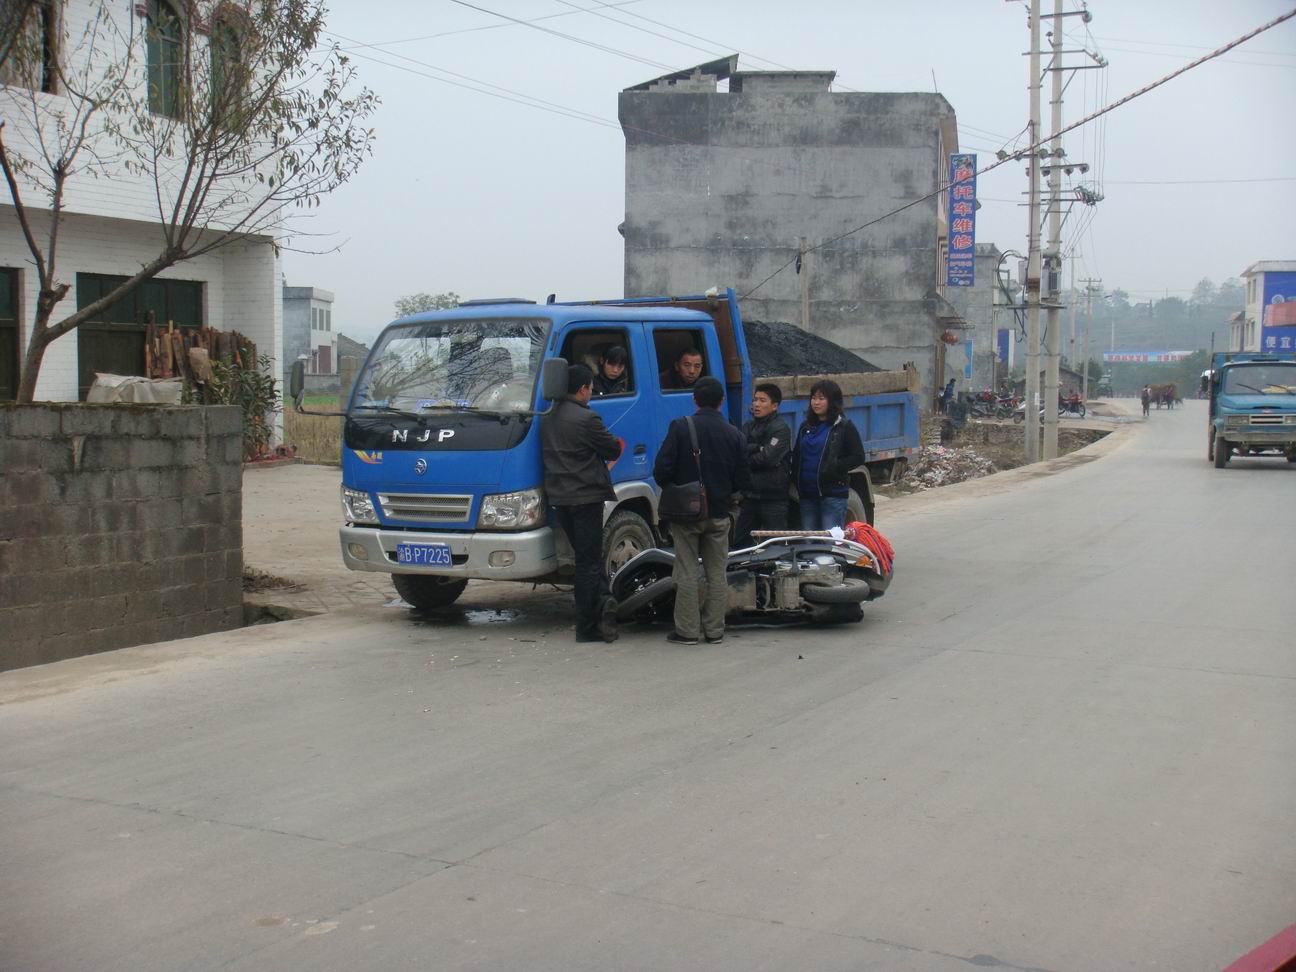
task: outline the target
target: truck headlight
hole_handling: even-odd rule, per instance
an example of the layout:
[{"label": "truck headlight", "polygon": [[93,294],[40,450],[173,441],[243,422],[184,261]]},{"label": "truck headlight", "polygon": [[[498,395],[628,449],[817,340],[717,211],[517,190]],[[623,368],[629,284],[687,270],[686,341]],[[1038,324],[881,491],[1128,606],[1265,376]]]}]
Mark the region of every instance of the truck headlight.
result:
[{"label": "truck headlight", "polygon": [[493,530],[512,530],[529,528],[541,524],[545,518],[545,509],[543,491],[537,488],[516,492],[486,495],[482,500],[478,521],[478,528]]},{"label": "truck headlight", "polygon": [[341,486],[341,500],[345,518],[348,522],[357,523],[371,523],[375,524],[379,522],[374,505],[368,492]]},{"label": "truck headlight", "polygon": [[1226,418],[1226,425],[1231,428],[1243,426],[1248,423],[1248,416],[1244,415],[1228,415]]}]

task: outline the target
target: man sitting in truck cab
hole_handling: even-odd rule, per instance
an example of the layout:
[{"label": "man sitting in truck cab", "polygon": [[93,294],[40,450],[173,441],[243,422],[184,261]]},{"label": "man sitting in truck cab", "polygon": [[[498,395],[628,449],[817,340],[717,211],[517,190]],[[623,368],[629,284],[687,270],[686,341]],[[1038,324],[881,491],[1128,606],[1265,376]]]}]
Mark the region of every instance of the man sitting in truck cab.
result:
[{"label": "man sitting in truck cab", "polygon": [[659,375],[660,387],[665,391],[680,390],[691,390],[702,375],[703,369],[703,357],[701,352],[691,347],[685,347],[677,356],[672,367]]}]

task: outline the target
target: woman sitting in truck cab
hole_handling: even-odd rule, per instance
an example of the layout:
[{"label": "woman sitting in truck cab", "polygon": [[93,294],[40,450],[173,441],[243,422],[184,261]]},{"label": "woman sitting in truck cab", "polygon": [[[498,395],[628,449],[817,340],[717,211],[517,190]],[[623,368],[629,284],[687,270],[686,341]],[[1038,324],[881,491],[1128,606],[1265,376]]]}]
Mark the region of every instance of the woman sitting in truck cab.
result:
[{"label": "woman sitting in truck cab", "polygon": [[628,357],[627,349],[623,345],[613,344],[605,347],[600,354],[593,384],[595,396],[621,395],[629,392]]},{"label": "woman sitting in truck cab", "polygon": [[810,409],[797,434],[791,457],[791,472],[798,491],[801,527],[807,530],[826,530],[844,525],[846,518],[850,471],[865,463],[865,454],[860,435],[852,421],[843,414],[843,393],[835,382],[826,379],[815,383],[811,388]]}]

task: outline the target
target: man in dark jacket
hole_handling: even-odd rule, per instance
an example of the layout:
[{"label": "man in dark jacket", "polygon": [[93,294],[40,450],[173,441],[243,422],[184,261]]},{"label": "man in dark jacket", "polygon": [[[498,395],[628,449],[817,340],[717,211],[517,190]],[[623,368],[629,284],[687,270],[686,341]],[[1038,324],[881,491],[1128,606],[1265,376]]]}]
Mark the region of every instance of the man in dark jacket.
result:
[{"label": "man in dark jacket", "polygon": [[615,498],[606,462],[619,458],[622,444],[606,429],[599,415],[587,407],[593,392],[593,375],[588,367],[579,364],[569,367],[569,395],[541,420],[540,431],[544,462],[546,495],[575,555],[576,641],[581,642],[616,641],[615,599],[611,598],[603,568],[602,538],[604,502]]},{"label": "man in dark jacket", "polygon": [[[750,486],[750,476],[744,439],[719,411],[724,395],[723,386],[713,377],[700,378],[694,385],[693,398],[698,411],[691,417],[700,457],[695,461],[688,420],[680,417],[671,423],[656,459],[652,476],[661,487],[701,482],[706,496],[707,517],[694,521],[671,521],[670,528],[675,545],[676,560],[673,575],[676,587],[673,631],[666,640],[679,644],[697,644],[701,635],[711,644],[723,641],[727,594],[726,569],[731,507]],[[706,604],[699,609],[697,565],[700,557],[707,584]]]},{"label": "man in dark jacket", "polygon": [[773,383],[763,383],[755,387],[750,410],[753,418],[743,426],[752,484],[750,490],[745,492],[736,527],[736,542],[740,548],[753,544],[752,529],[777,530],[786,528],[789,498],[787,461],[791,445],[791,432],[777,412],[781,401],[781,389]]}]

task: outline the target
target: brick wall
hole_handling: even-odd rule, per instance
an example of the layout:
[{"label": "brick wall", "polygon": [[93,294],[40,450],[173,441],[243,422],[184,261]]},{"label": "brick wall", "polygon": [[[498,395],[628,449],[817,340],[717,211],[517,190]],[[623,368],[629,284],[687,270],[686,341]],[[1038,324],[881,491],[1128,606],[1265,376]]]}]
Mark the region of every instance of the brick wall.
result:
[{"label": "brick wall", "polygon": [[241,417],[237,407],[45,404],[23,406],[0,403],[0,670],[54,661],[95,652],[230,629],[242,624]]}]

